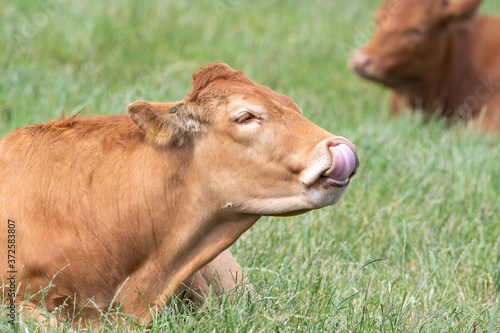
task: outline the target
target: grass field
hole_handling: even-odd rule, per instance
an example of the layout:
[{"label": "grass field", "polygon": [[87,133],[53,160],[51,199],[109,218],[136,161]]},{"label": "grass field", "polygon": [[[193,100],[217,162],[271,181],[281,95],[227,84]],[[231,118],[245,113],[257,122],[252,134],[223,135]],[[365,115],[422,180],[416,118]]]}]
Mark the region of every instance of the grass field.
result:
[{"label": "grass field", "polygon": [[[349,55],[369,38],[372,28],[372,13],[378,2],[370,0],[267,0],[131,1],[17,0],[0,5],[0,132],[2,136],[20,126],[57,118],[64,109],[69,115],[83,108],[94,114],[124,113],[127,104],[137,99],[171,101],[183,99],[190,90],[191,73],[202,65],[219,60],[245,72],[253,80],[288,95],[301,106],[306,116],[331,132],[349,138],[358,146],[361,168],[343,200],[338,205],[292,218],[263,218],[232,246],[232,251],[247,272],[259,296],[245,294],[232,304],[226,297],[220,303],[212,302],[194,313],[173,307],[152,323],[152,332],[485,332],[500,331],[500,136],[489,136],[474,132],[464,126],[448,127],[438,121],[424,124],[418,116],[409,115],[393,118],[388,115],[388,92],[373,84],[360,80],[346,67]],[[482,12],[500,15],[500,1],[486,0]],[[140,330],[145,328],[107,325],[110,331]],[[5,317],[0,317],[0,333],[13,330]],[[37,323],[28,322],[17,330],[33,332]]]}]

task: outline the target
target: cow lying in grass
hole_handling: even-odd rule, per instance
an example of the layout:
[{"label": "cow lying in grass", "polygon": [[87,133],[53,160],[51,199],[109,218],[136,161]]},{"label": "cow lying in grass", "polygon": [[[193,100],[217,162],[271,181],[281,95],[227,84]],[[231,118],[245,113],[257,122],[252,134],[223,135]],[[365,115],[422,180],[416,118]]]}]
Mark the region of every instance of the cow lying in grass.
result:
[{"label": "cow lying in grass", "polygon": [[[15,222],[15,266],[7,267],[2,259],[0,273],[5,282],[13,273],[20,287],[15,302],[34,309],[40,301],[40,289],[52,284],[44,299],[48,312],[63,306],[64,317],[82,313],[89,320],[121,303],[121,311],[148,320],[151,312],[168,303],[185,283],[198,290],[206,291],[214,274],[223,275],[222,284],[231,273],[219,271],[226,268],[241,270],[227,249],[232,244],[263,215],[279,216],[299,214],[336,203],[342,197],[358,167],[356,147],[346,139],[334,135],[309,122],[291,99],[253,82],[242,73],[224,64],[213,64],[193,75],[192,90],[185,100],[172,103],[134,102],[127,107],[128,115],[91,116],[86,118],[75,116],[61,121],[23,127],[0,139],[0,217]],[[6,222],[0,226],[0,244],[5,255],[9,240]]]},{"label": "cow lying in grass", "polygon": [[398,113],[403,107],[408,106],[413,109],[422,109],[427,115],[438,108],[446,119],[453,120],[461,119],[472,120],[475,127],[487,131],[500,131],[500,18],[475,14],[482,0],[460,0],[453,2],[445,0],[388,0],[378,10],[376,16],[377,27],[374,37],[365,47],[354,54],[351,60],[352,67],[362,77],[379,82],[393,89],[391,108],[393,114]]}]

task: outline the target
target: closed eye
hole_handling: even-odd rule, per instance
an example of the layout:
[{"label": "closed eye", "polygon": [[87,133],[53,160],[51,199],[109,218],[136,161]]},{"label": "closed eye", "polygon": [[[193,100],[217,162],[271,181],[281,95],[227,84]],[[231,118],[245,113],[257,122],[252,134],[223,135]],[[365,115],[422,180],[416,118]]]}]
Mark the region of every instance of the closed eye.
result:
[{"label": "closed eye", "polygon": [[262,120],[251,113],[247,112],[245,113],[236,119],[234,121],[240,124],[244,124],[256,122],[261,123],[262,121]]},{"label": "closed eye", "polygon": [[426,35],[427,31],[426,27],[422,25],[422,26],[415,27],[411,29],[410,29],[406,32],[411,35],[418,36],[422,36]]}]

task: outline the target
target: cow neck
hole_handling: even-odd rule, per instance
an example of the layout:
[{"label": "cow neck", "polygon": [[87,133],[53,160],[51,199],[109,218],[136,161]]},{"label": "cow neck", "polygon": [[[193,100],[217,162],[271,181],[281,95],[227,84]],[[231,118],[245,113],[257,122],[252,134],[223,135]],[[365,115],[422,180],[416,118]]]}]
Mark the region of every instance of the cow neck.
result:
[{"label": "cow neck", "polygon": [[471,84],[477,83],[477,75],[471,58],[472,56],[473,42],[472,35],[473,23],[464,27],[457,28],[452,31],[448,37],[447,43],[448,45],[446,55],[442,60],[443,68],[447,68],[442,76],[441,81],[440,101],[444,116],[449,118],[456,116],[454,111],[462,104],[467,95]]},{"label": "cow neck", "polygon": [[442,60],[435,63],[433,67],[429,68],[424,72],[420,74],[421,81],[417,84],[407,87],[399,87],[394,89],[401,95],[404,96],[405,99],[413,109],[420,109],[424,111],[430,111],[440,107],[441,102],[440,97],[440,87],[447,73],[447,67],[445,63],[449,49],[449,41],[445,39],[445,52],[443,52]]},{"label": "cow neck", "polygon": [[472,45],[471,30],[469,26],[462,28],[456,27],[444,40],[444,50],[435,67],[427,72],[422,85],[421,89],[413,89],[408,92],[401,91],[402,95],[407,96],[409,104],[415,109],[421,109],[425,111],[430,112],[436,109],[441,109],[446,117],[453,115],[453,109],[461,104],[467,90],[467,85],[477,79],[474,75],[475,71],[470,58]]},{"label": "cow neck", "polygon": [[[161,211],[151,215],[151,225],[157,238],[158,247],[162,245],[163,239],[168,238],[183,239],[183,235],[189,235],[191,239],[197,235],[206,235],[220,223],[230,223],[234,220],[243,219],[249,215],[233,213],[232,208],[227,208],[227,204],[211,185],[214,181],[210,179],[210,175],[204,170],[200,171],[192,157],[192,148],[188,147],[181,148],[176,147],[166,151],[159,151],[156,170],[151,171],[150,177],[157,179],[161,182],[161,190],[155,189],[144,199],[148,206],[145,210],[152,211]],[[167,170],[164,174],[162,170]]]},{"label": "cow neck", "polygon": [[170,290],[178,291],[183,283],[188,279],[196,272],[230,246],[247,230],[258,220],[259,216],[241,215],[228,215],[206,221],[210,227],[203,228],[184,241],[182,246],[177,253],[175,260],[175,267],[168,268],[164,273],[165,281],[172,281]]},{"label": "cow neck", "polygon": [[[199,179],[194,178],[192,183],[190,183],[189,200],[183,207],[179,207],[178,221],[176,229],[169,234],[171,241],[175,240],[177,245],[175,253],[170,253],[165,263],[165,281],[173,281],[172,290],[177,290],[185,280],[231,245],[260,218],[260,216],[244,214],[229,213],[225,211],[224,206],[211,196],[206,195],[205,188],[200,185],[211,181],[204,175]],[[170,251],[168,242],[164,242],[160,248],[161,254]]]},{"label": "cow neck", "polygon": [[[149,222],[152,229],[152,233],[156,239],[156,246],[142,267],[132,275],[129,282],[131,286],[138,286],[143,296],[153,301],[160,297],[166,297],[165,302],[170,302],[171,293],[179,290],[183,283],[202,267],[231,245],[260,218],[260,216],[227,212],[227,208],[212,195],[207,195],[205,184],[210,183],[210,179],[204,174],[196,173],[196,167],[192,157],[192,151],[190,147],[178,147],[166,150],[156,150],[156,170],[151,170],[151,177],[162,180],[162,190],[150,193],[145,199],[149,206],[144,209],[154,213],[148,213],[151,218]],[[132,309],[141,309],[143,300],[132,296],[124,305]],[[152,269],[157,279],[151,280],[145,284],[137,283],[153,276]],[[167,170],[168,174],[162,176],[158,170]]]}]

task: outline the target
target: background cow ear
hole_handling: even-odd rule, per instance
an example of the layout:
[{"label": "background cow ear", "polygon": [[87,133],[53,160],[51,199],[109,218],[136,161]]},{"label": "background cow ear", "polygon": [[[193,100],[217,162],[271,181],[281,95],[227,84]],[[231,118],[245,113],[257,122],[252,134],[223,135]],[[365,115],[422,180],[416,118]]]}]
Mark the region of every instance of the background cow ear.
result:
[{"label": "background cow ear", "polygon": [[142,101],[137,101],[130,104],[127,108],[128,113],[132,121],[146,133],[145,137],[147,142],[161,146],[170,145],[175,145],[179,146],[188,144],[200,130],[201,126],[200,120],[195,111],[183,103],[158,103]]},{"label": "background cow ear", "polygon": [[459,0],[452,2],[444,2],[444,18],[447,22],[451,22],[464,21],[469,19],[477,13],[478,9],[482,2],[482,0]]}]

